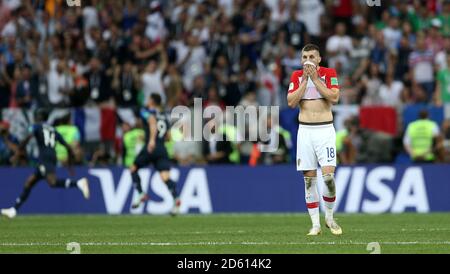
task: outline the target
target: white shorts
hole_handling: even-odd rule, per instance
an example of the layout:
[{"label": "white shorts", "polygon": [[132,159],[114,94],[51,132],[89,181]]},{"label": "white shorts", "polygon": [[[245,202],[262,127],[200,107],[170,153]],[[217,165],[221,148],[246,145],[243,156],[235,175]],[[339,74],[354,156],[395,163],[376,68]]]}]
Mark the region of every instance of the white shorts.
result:
[{"label": "white shorts", "polygon": [[336,136],[335,129],[332,123],[328,124],[322,125],[308,125],[300,124],[299,126],[297,138],[297,150],[296,165],[298,171],[315,170],[317,169],[319,164],[321,167],[328,166],[336,166]]}]

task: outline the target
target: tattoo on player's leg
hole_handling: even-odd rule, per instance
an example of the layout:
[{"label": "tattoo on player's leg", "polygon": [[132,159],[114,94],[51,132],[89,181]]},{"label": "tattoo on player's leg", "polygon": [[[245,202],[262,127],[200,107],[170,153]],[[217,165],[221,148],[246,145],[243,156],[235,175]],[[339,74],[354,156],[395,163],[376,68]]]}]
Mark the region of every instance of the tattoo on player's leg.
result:
[{"label": "tattoo on player's leg", "polygon": [[310,189],[312,185],[312,178],[310,177],[305,177],[305,179],[306,189]]},{"label": "tattoo on player's leg", "polygon": [[335,195],[335,187],[334,176],[331,174],[327,174],[322,177],[324,177],[324,181],[327,186],[329,190],[330,194]]}]

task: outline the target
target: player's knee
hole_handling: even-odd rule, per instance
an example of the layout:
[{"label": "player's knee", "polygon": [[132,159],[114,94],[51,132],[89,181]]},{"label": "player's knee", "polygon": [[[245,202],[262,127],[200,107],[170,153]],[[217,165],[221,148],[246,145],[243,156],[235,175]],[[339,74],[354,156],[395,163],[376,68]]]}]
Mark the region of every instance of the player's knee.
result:
[{"label": "player's knee", "polygon": [[138,169],[136,165],[133,164],[129,169],[130,171],[130,173],[136,173]]},{"label": "player's knee", "polygon": [[304,180],[306,188],[306,189],[310,189],[312,186],[316,184],[317,178],[315,177],[304,176]]},{"label": "player's knee", "polygon": [[170,177],[170,175],[168,171],[161,171],[160,174],[161,179],[165,182],[167,183],[169,181]]},{"label": "player's knee", "polygon": [[307,170],[309,171],[304,171],[303,174],[305,177],[316,177],[317,175],[317,174],[316,170]]},{"label": "player's knee", "polygon": [[335,195],[335,184],[334,173],[327,173],[322,176],[326,186],[327,186],[328,190],[331,195]]},{"label": "player's knee", "polygon": [[49,186],[53,188],[54,187],[56,187],[56,180],[47,180],[47,181],[49,185]]}]

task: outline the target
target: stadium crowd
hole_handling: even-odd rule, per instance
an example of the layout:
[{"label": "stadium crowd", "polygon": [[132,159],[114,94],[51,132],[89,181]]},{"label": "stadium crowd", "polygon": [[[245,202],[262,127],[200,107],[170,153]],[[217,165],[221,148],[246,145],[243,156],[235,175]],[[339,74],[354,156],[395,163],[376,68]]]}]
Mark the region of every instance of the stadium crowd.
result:
[{"label": "stadium crowd", "polygon": [[[443,107],[450,99],[450,0],[382,1],[382,6],[369,6],[365,0],[172,0],[165,1],[133,0],[81,0],[82,7],[69,7],[64,0],[2,0],[0,8],[0,109],[15,109],[34,110],[44,108],[49,110],[86,107],[139,109],[153,92],[159,94],[169,110],[178,105],[193,106],[194,98],[203,98],[203,106],[279,106],[282,112],[287,108],[286,94],[292,72],[300,68],[300,51],[305,44],[311,42],[320,46],[324,65],[337,69],[341,91],[340,106],[387,106],[396,109],[399,119],[398,131],[392,136],[361,127],[358,116],[347,116],[342,130],[337,133],[339,161],[344,164],[363,162],[393,162],[406,152],[402,144],[418,136],[411,130],[411,137],[401,124],[401,113],[406,106],[417,105]],[[182,165],[209,163],[271,164],[288,162],[292,157],[295,130],[268,123],[275,129],[281,140],[279,150],[272,153],[260,153],[255,143],[230,140],[212,144],[180,141],[182,133],[173,132],[167,146],[174,161]],[[54,121],[76,150],[76,163],[96,165],[122,164],[129,165],[141,144],[143,133],[138,124],[129,124],[118,117],[116,141],[110,142],[84,142],[68,113]],[[20,139],[9,130],[11,124],[5,118],[0,124],[0,165],[27,165],[30,161],[17,150]],[[445,120],[432,127],[432,157],[410,155],[415,161],[450,161],[450,120]],[[233,136],[233,127],[224,124],[222,134]],[[64,163],[68,157],[61,148],[57,159]],[[380,152],[380,144],[387,148]]]}]

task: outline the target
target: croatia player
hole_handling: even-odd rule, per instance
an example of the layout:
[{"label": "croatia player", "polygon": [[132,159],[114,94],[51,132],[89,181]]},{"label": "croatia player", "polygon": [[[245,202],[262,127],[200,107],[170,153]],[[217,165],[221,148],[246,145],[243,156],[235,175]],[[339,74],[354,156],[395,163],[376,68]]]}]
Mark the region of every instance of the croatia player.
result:
[{"label": "croatia player", "polygon": [[308,234],[313,236],[321,234],[319,207],[319,195],[317,187],[317,168],[319,163],[325,185],[323,195],[323,200],[325,204],[325,223],[334,235],[342,235],[342,230],[333,217],[333,210],[335,202],[335,182],[334,175],[336,164],[336,139],[331,106],[339,101],[339,89],[336,70],[319,66],[321,59],[318,46],[309,43],[302,49],[301,60],[304,69],[292,72],[291,80],[287,97],[288,104],[291,108],[300,107],[298,136],[297,143],[297,170],[303,172],[305,185],[305,197],[307,206],[312,222],[312,227]]}]

